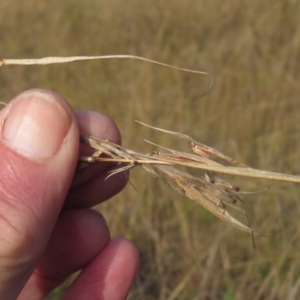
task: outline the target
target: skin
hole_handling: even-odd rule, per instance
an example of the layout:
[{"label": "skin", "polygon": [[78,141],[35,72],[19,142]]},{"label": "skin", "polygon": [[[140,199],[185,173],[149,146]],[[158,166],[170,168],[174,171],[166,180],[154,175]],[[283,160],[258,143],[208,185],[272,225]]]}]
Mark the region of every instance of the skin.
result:
[{"label": "skin", "polygon": [[79,143],[79,132],[117,143],[121,142],[120,133],[114,122],[103,114],[84,110],[74,112],[62,97],[50,91],[37,89],[25,92],[19,95],[0,111],[0,171],[0,299],[36,300],[43,299],[48,293],[67,279],[73,273],[81,269],[80,274],[65,293],[62,299],[66,300],[71,299],[126,299],[139,265],[139,256],[136,247],[129,241],[123,238],[111,239],[108,227],[102,215],[89,208],[104,201],[121,191],[128,181],[125,173],[119,173],[104,181],[113,165],[97,163],[75,173],[78,156],[87,154],[91,151]]}]

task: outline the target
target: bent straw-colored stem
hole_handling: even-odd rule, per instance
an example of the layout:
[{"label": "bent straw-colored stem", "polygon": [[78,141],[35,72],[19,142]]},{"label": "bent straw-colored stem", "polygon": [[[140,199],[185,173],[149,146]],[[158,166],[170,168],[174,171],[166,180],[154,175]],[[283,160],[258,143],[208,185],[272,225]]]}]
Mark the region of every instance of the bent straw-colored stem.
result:
[{"label": "bent straw-colored stem", "polygon": [[209,76],[210,80],[210,84],[208,88],[201,96],[203,96],[210,90],[213,85],[213,77],[209,73],[197,70],[179,67],[160,62],[150,59],[139,56],[134,55],[122,54],[115,55],[111,55],[91,56],[81,56],[59,57],[48,57],[33,59],[10,59],[0,58],[0,67],[4,66],[15,65],[45,65],[52,64],[67,63],[77,61],[99,60],[114,59],[129,59],[138,60],[150,63],[169,68],[177,70],[184,72],[197,74]]},{"label": "bent straw-colored stem", "polygon": [[200,74],[205,75],[209,75],[211,74],[201,71],[184,68],[178,67],[142,57],[133,55],[126,55],[121,54],[119,55],[113,55],[91,56],[81,56],[59,57],[48,57],[33,59],[0,59],[0,66],[15,65],[43,65],[52,64],[65,63],[77,61],[95,60],[116,59],[132,59],[139,60],[151,63],[186,72]]},{"label": "bent straw-colored stem", "polygon": [[33,59],[6,59],[4,58],[0,59],[0,67],[4,66],[13,65],[43,65],[63,63],[67,63],[77,61],[97,60],[114,59],[130,59],[139,60],[166,67],[174,69],[185,72],[206,75],[212,77],[209,73],[201,71],[179,67],[156,61],[151,59],[133,55],[121,54],[116,55],[112,55],[92,56],[81,56],[59,57],[48,57]]}]

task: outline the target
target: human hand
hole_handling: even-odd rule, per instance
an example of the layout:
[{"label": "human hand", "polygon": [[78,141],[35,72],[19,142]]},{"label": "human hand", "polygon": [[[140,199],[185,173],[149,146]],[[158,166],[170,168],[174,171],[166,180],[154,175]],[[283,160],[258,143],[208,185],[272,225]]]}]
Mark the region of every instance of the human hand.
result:
[{"label": "human hand", "polygon": [[123,172],[110,177],[106,181],[108,164],[95,164],[74,174],[79,153],[83,153],[87,150],[79,146],[79,131],[120,144],[120,134],[114,122],[102,114],[89,111],[78,111],[74,113],[65,100],[53,92],[42,90],[30,90],[19,95],[0,111],[1,130],[0,147],[0,299],[37,300],[42,299],[51,291],[77,270],[83,270],[64,294],[63,299],[89,299],[124,299],[128,293],[138,267],[138,253],[134,245],[122,238],[110,239],[109,230],[102,215],[88,208],[98,203],[104,201],[120,191],[126,184],[126,177]]}]

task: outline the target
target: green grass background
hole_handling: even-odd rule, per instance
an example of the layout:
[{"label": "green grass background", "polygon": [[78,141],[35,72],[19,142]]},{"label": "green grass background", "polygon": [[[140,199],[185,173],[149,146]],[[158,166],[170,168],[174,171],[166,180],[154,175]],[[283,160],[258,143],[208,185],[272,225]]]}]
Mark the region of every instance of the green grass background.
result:
[{"label": "green grass background", "polygon": [[[300,174],[299,156],[300,152],[299,132],[300,106],[300,2],[292,0],[281,1],[197,0],[158,1],[118,0],[14,1],[0,0],[0,58],[32,58],[50,56],[125,54],[138,55],[183,67],[207,71],[213,75],[215,82],[210,92],[201,98],[201,94],[208,89],[209,81],[206,77],[184,73],[138,61],[120,60],[74,63],[66,65],[8,67],[0,70],[0,100],[7,101],[25,89],[39,87],[55,90],[69,100],[73,107],[99,110],[113,118],[121,129],[124,146],[141,151],[151,151],[154,147],[144,143],[143,138],[182,150],[187,149],[184,142],[140,126],[133,121],[138,119],[152,125],[185,133],[253,167],[292,174]],[[257,250],[253,249],[249,235],[229,227],[196,204],[185,199],[140,169],[131,172],[131,181],[136,190],[130,185],[114,199],[97,207],[106,217],[113,236],[122,235],[134,241],[140,249],[141,265],[139,273],[128,299],[225,299],[300,299],[300,293],[300,212],[299,185],[277,183],[266,193],[244,197],[243,207],[247,210],[253,229],[270,236],[256,239]],[[266,187],[271,182],[242,178],[231,178],[244,190],[254,190]],[[59,299],[64,287],[53,292],[47,299]]]}]

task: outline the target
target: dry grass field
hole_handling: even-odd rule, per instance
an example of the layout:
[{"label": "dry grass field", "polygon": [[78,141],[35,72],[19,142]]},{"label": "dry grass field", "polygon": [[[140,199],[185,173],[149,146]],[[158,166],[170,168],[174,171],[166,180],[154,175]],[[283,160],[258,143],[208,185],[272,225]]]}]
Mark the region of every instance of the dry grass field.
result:
[{"label": "dry grass field", "polygon": [[[36,66],[18,66],[3,68],[0,72],[0,101],[7,101],[23,90],[38,87],[55,90],[69,100],[73,107],[99,110],[113,118],[121,129],[124,146],[143,152],[154,150],[154,146],[144,143],[144,138],[167,147],[184,150],[185,143],[173,137],[145,128],[133,121],[137,119],[154,126],[185,133],[252,167],[291,174],[300,174],[300,2],[293,0],[279,1],[199,0],[155,1],[87,0],[45,1],[31,0],[18,2],[2,0],[0,4],[0,58],[32,58],[49,56],[125,54],[138,55],[179,66],[208,72],[214,76],[214,85],[209,93],[200,98],[210,85],[207,77],[184,73],[138,61],[122,60],[79,62],[66,65]],[[300,186],[276,182],[268,192],[243,197],[245,203],[241,205],[248,213],[251,226],[257,231],[269,236],[256,238],[257,250],[253,249],[249,235],[228,226],[196,204],[188,200],[137,167],[131,173],[131,185],[113,199],[97,207],[106,218],[113,236],[123,235],[136,243],[140,250],[141,268],[128,299],[163,300],[188,299],[290,299],[300,299]],[[271,182],[244,178],[228,177],[243,190],[252,191],[267,187]],[[49,300],[59,299],[64,286],[47,296]],[[243,215],[233,213],[242,221]]]}]

